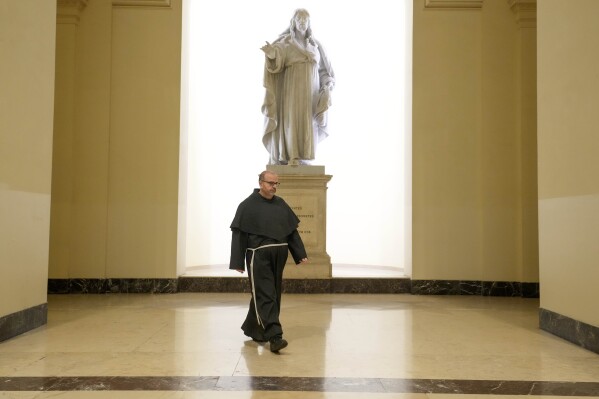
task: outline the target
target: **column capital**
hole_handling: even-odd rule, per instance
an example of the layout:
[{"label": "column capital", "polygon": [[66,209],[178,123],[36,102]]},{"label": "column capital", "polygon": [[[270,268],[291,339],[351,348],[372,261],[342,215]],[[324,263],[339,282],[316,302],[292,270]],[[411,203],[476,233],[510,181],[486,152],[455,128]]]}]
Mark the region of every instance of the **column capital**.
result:
[{"label": "column capital", "polygon": [[57,24],[71,24],[78,25],[81,11],[87,6],[88,0],[57,0]]},{"label": "column capital", "polygon": [[516,15],[516,19],[520,27],[525,28],[536,28],[537,0],[508,0],[508,3],[511,9]]}]

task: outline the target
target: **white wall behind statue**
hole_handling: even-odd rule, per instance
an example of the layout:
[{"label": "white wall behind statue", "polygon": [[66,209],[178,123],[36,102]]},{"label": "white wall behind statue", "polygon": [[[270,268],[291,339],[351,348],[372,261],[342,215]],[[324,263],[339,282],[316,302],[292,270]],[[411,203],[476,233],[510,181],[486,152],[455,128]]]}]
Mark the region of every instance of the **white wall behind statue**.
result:
[{"label": "white wall behind statue", "polygon": [[230,239],[229,226],[237,206],[257,185],[257,175],[269,161],[261,140],[263,119],[260,109],[264,94],[262,84],[264,55],[260,48],[266,41],[272,42],[286,29],[296,8],[305,8],[310,12],[313,35],[325,47],[334,68],[337,83],[333,95],[333,105],[329,112],[329,137],[318,145],[316,164],[325,165],[327,174],[333,175],[328,191],[327,248],[333,263],[395,266],[409,269],[411,219],[409,215],[411,160],[411,1],[384,0],[333,2],[306,0],[301,2],[282,0],[256,1],[235,0],[219,2],[186,1],[184,24],[189,35],[187,53],[189,73],[188,138],[187,266],[228,264]]}]

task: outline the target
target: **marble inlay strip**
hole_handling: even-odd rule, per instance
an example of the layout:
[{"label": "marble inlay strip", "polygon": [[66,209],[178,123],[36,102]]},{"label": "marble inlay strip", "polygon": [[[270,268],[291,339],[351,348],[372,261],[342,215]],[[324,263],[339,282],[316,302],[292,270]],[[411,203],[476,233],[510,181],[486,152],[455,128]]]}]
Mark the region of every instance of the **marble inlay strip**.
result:
[{"label": "marble inlay strip", "polygon": [[11,338],[41,326],[47,324],[48,307],[46,303],[29,308],[1,317],[0,318],[0,342]]},{"label": "marble inlay strip", "polygon": [[540,328],[581,347],[599,354],[599,328],[546,309],[540,308],[539,313],[539,324]]},{"label": "marble inlay strip", "polygon": [[519,395],[570,396],[599,397],[599,382],[531,381],[471,380],[396,379],[384,378],[293,377],[205,376],[99,377],[0,377],[0,391],[169,391],[282,391],[329,392],[398,393]]}]

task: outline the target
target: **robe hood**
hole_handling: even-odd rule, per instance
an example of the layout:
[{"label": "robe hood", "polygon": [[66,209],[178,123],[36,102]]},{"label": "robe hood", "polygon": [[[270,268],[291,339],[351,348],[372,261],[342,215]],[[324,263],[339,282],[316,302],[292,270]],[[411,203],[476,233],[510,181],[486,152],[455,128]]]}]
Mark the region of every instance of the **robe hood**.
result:
[{"label": "robe hood", "polygon": [[232,223],[230,227],[232,230],[237,229],[246,233],[264,236],[274,239],[281,242],[286,242],[288,236],[298,227],[300,220],[289,206],[282,198],[275,196],[271,199],[266,199],[259,194],[259,189],[254,189],[253,193],[241,203],[239,205]]}]

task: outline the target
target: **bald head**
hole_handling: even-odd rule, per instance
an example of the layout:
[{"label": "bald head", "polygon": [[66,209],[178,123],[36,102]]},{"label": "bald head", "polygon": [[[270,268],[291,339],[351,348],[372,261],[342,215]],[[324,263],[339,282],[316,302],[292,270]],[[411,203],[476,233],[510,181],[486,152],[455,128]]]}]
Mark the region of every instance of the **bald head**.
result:
[{"label": "bald head", "polygon": [[276,192],[277,188],[279,184],[278,175],[271,171],[266,170],[261,172],[259,176],[259,186],[260,188],[259,192],[264,198],[271,199],[273,198]]}]

